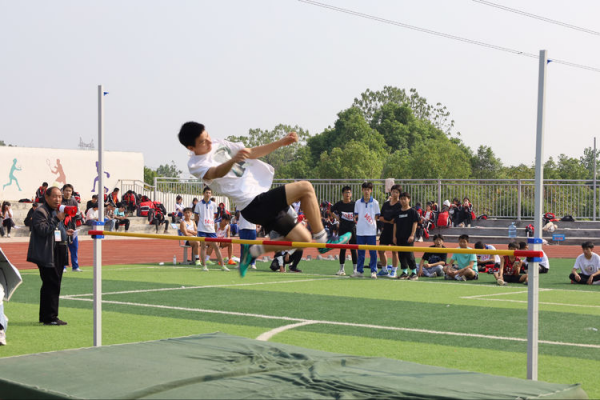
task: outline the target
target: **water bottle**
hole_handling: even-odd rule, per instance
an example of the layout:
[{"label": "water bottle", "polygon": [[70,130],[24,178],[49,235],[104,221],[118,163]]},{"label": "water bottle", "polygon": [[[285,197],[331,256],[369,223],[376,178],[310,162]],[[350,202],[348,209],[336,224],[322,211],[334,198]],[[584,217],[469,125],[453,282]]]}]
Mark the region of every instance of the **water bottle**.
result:
[{"label": "water bottle", "polygon": [[175,254],[173,257],[173,265],[177,265],[177,261],[176,256]]},{"label": "water bottle", "polygon": [[508,229],[508,237],[513,239],[517,237],[517,228],[514,222],[512,222]]}]

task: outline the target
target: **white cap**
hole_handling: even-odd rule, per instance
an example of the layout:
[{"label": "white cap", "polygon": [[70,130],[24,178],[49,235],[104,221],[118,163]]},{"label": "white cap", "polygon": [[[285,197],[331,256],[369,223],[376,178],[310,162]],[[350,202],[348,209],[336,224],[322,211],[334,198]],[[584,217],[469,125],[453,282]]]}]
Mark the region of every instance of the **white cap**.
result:
[{"label": "white cap", "polygon": [[450,202],[449,200],[445,200],[443,203],[444,206],[448,206],[448,207],[450,206]]}]

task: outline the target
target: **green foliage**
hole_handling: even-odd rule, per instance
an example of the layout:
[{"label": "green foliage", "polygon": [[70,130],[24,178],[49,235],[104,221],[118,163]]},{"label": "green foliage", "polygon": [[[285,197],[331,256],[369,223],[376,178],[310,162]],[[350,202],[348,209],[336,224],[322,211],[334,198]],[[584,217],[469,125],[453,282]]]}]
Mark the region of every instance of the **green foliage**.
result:
[{"label": "green foliage", "polygon": [[588,179],[593,179],[594,175],[594,159],[596,166],[596,172],[600,171],[600,151],[596,150],[596,154],[594,154],[594,149],[590,147],[584,148],[584,156],[580,157],[580,161],[588,172]]},{"label": "green foliage", "polygon": [[153,170],[146,166],[144,166],[144,181],[145,183],[150,185],[154,185],[154,178],[158,176],[155,170]]},{"label": "green foliage", "polygon": [[535,168],[532,166],[527,166],[521,163],[520,165],[514,166],[503,167],[500,173],[500,177],[501,176],[512,179],[535,179]]},{"label": "green foliage", "polygon": [[454,121],[449,119],[449,112],[446,107],[439,103],[434,106],[429,104],[426,99],[420,96],[414,88],[410,89],[408,94],[404,89],[402,89],[386,85],[382,91],[372,91],[368,89],[357,98],[354,99],[353,106],[359,108],[366,120],[370,122],[375,117],[377,112],[385,105],[389,103],[394,103],[398,105],[407,105],[412,110],[414,115],[417,119],[429,121],[439,130],[449,135],[454,126]]},{"label": "green foliage", "polygon": [[166,164],[162,165],[159,166],[156,171],[157,176],[166,177],[177,177],[181,175],[182,171],[178,169],[177,168],[174,161],[172,160],[170,165]]},{"label": "green foliage", "polygon": [[370,177],[377,177],[381,176],[382,171],[385,158],[384,153],[364,146],[364,143],[356,141],[351,141],[342,149],[338,147],[332,149],[329,153],[325,152],[321,153],[320,161],[317,166],[317,172],[320,178],[345,179],[364,179]]},{"label": "green foliage", "polygon": [[477,154],[471,158],[472,177],[478,179],[496,179],[501,178],[502,167],[502,163],[499,158],[496,157],[492,149],[488,146],[480,146],[477,151]]},{"label": "green foliage", "polygon": [[[234,142],[242,142],[248,148],[256,147],[274,142],[285,136],[290,132],[296,132],[299,138],[299,142],[289,146],[284,146],[261,158],[261,160],[273,166],[275,170],[275,178],[292,178],[309,177],[311,168],[310,155],[304,150],[307,141],[310,137],[309,132],[298,126],[294,126],[279,124],[273,130],[250,129],[248,135],[242,136],[230,136],[225,139]],[[297,177],[296,172],[299,174]]]}]

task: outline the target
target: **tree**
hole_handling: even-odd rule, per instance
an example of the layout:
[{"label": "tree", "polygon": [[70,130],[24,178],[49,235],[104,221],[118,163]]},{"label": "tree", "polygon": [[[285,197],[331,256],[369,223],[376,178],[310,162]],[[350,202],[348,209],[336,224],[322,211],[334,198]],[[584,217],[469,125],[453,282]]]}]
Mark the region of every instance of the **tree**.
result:
[{"label": "tree", "polygon": [[368,89],[358,98],[354,98],[353,107],[359,108],[367,121],[371,122],[377,111],[381,109],[385,104],[392,103],[409,106],[417,119],[426,120],[430,121],[435,127],[449,136],[454,126],[454,121],[449,119],[450,114],[445,106],[438,102],[435,106],[430,105],[425,98],[421,97],[414,88],[410,89],[408,94],[405,90],[390,86],[385,86],[383,90],[374,92]]},{"label": "tree", "polygon": [[480,146],[477,151],[477,154],[471,158],[472,177],[478,179],[497,179],[501,177],[502,171],[502,163],[499,158],[496,157],[492,149],[488,146]]},{"label": "tree", "polygon": [[556,163],[551,156],[548,160],[544,165],[543,169],[544,171],[544,179],[560,179],[560,176],[558,172],[558,167]]},{"label": "tree", "polygon": [[178,169],[177,168],[174,161],[172,160],[170,165],[166,164],[162,165],[159,166],[156,171],[156,175],[159,177],[178,177],[181,175],[182,171]]},{"label": "tree", "polygon": [[532,166],[528,166],[522,163],[516,166],[503,167],[500,175],[505,176],[512,179],[535,179],[535,168]]},{"label": "tree", "polygon": [[587,179],[593,179],[594,175],[594,158],[596,165],[596,172],[600,171],[600,152],[597,148],[594,156],[594,149],[590,147],[584,148],[584,155],[580,159],[581,164],[587,169],[588,173]]},{"label": "tree", "polygon": [[588,178],[588,171],[579,159],[572,158],[567,156],[563,154],[560,154],[558,160],[558,172],[561,179],[584,179]]},{"label": "tree", "polygon": [[230,136],[225,139],[234,142],[242,142],[247,148],[255,147],[275,142],[293,131],[297,133],[299,139],[298,143],[280,148],[261,158],[261,160],[273,166],[275,170],[275,178],[292,178],[289,173],[293,172],[288,165],[295,164],[301,174],[309,174],[307,162],[309,164],[307,152],[299,151],[306,146],[306,142],[310,137],[309,132],[296,125],[294,126],[279,124],[273,130],[250,129],[248,135],[242,136]]},{"label": "tree", "polygon": [[157,175],[156,171],[149,168],[150,167],[144,166],[144,181],[145,183],[150,185],[154,185],[154,179]]},{"label": "tree", "polygon": [[320,178],[343,179],[375,179],[381,176],[385,158],[384,154],[376,150],[365,147],[363,142],[355,141],[351,141],[342,148],[336,147],[329,152],[323,152],[316,169]]}]

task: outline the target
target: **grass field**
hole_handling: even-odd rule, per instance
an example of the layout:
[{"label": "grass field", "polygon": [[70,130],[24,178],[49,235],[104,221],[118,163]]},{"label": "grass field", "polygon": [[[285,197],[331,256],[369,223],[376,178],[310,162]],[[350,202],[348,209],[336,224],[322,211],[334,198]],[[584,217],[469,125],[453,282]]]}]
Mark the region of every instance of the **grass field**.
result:
[{"label": "grass field", "polygon": [[[461,282],[422,278],[418,281],[355,279],[334,276],[339,264],[333,261],[301,262],[302,274],[283,274],[270,272],[267,263],[261,263],[242,280],[235,271],[227,273],[219,271],[202,272],[195,268],[151,265],[108,266],[103,268],[103,344],[127,343],[219,331],[250,338],[266,337],[270,341],[347,354],[385,357],[426,364],[526,379],[527,342],[527,286],[515,284],[498,288],[490,275],[481,275],[477,282]],[[600,329],[600,286],[571,285],[567,277],[574,260],[552,259],[550,273],[541,277],[540,312],[539,380],[560,383],[580,383],[591,398],[600,398],[600,331],[591,328]],[[0,357],[92,346],[92,268],[83,268],[83,273],[66,272],[63,279],[60,317],[70,324],[63,327],[48,327],[37,324],[40,281],[37,270],[22,271],[24,282],[4,308],[10,319],[7,335],[8,346],[0,347]],[[348,261],[346,270],[353,268]]]}]

